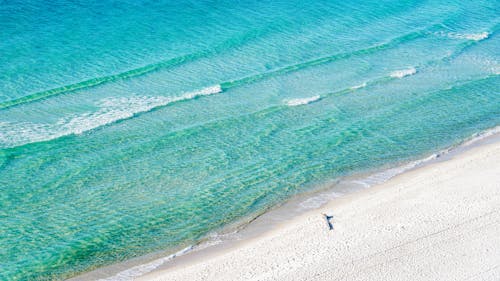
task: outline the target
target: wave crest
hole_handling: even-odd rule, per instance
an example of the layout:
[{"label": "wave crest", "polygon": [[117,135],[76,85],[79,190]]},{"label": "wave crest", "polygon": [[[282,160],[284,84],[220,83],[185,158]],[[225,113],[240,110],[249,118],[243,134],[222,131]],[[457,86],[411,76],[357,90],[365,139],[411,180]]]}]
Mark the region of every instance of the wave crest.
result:
[{"label": "wave crest", "polygon": [[416,74],[417,72],[416,68],[413,67],[411,68],[400,70],[398,70],[391,72],[390,76],[394,78],[401,78],[412,75]]},{"label": "wave crest", "polygon": [[317,96],[314,96],[306,98],[301,98],[288,100],[286,103],[289,106],[295,106],[304,105],[317,101],[321,99],[321,96],[319,95],[315,95]]},{"label": "wave crest", "polygon": [[488,32],[472,33],[467,33],[447,32],[449,33],[442,32],[438,32],[434,34],[436,34],[442,36],[443,36],[454,39],[462,39],[476,41],[480,41],[489,38],[490,34]]},{"label": "wave crest", "polygon": [[354,86],[353,86],[349,89],[354,90],[363,88],[367,86],[367,82],[364,82],[364,83]]},{"label": "wave crest", "polygon": [[142,96],[129,97],[109,98],[101,100],[98,104],[99,110],[78,115],[62,118],[51,124],[44,123],[18,122],[0,122],[0,129],[3,133],[0,136],[0,146],[5,147],[13,147],[36,142],[46,141],[73,134],[80,134],[121,120],[130,118],[137,114],[150,111],[156,108],[165,106],[172,103],[194,99],[201,96],[212,95],[222,92],[220,85],[216,85],[192,92],[188,92],[176,97],[164,97],[158,96],[154,97]]}]

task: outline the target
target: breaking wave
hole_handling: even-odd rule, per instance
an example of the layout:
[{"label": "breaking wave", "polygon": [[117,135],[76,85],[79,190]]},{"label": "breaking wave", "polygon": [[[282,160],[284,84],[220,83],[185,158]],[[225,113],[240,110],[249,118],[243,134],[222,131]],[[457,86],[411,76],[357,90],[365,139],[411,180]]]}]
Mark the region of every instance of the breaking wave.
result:
[{"label": "breaking wave", "polygon": [[365,82],[359,85],[353,86],[349,89],[354,90],[366,87],[367,86],[367,82]]},{"label": "breaking wave", "polygon": [[321,99],[321,98],[320,94],[315,96],[310,97],[306,98],[302,98],[294,99],[289,100],[286,102],[288,106],[295,106],[304,105],[317,101]]},{"label": "breaking wave", "polygon": [[488,32],[472,33],[467,33],[447,32],[449,33],[443,32],[436,32],[435,34],[442,36],[443,36],[454,39],[460,39],[476,41],[480,41],[489,38],[490,34]]},{"label": "breaking wave", "polygon": [[391,72],[390,77],[397,78],[401,78],[412,75],[416,74],[417,72],[416,68],[412,67],[412,68],[405,69],[403,70],[399,70]]},{"label": "breaking wave", "polygon": [[109,98],[101,100],[98,104],[99,110],[78,115],[62,118],[54,123],[8,122],[0,122],[0,129],[3,133],[0,136],[0,146],[5,147],[11,147],[23,145],[29,143],[46,141],[73,134],[80,134],[121,120],[130,118],[137,114],[150,111],[156,108],[177,102],[194,99],[198,97],[216,94],[222,91],[220,85],[215,85],[198,91],[190,92],[184,94],[176,97],[165,97],[157,96],[153,97],[143,96],[129,97]]}]

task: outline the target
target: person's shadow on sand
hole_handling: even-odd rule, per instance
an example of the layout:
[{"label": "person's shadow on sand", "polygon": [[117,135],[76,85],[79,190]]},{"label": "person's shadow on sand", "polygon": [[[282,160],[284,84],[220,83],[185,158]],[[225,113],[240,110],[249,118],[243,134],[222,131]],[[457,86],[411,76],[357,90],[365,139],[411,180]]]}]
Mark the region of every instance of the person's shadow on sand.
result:
[{"label": "person's shadow on sand", "polygon": [[323,214],[323,215],[327,223],[329,230],[333,230],[333,225],[331,221],[330,221],[333,217],[334,216],[330,216],[324,213]]}]

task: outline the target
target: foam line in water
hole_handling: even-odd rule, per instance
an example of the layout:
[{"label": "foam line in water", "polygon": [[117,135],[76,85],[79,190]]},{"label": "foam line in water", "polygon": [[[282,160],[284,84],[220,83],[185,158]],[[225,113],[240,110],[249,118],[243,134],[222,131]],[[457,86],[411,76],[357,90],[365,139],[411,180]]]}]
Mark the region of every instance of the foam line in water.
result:
[{"label": "foam line in water", "polygon": [[470,138],[466,139],[462,144],[464,146],[472,145],[473,144],[488,137],[495,135],[500,133],[500,126],[497,126],[478,133],[473,134]]},{"label": "foam line in water", "polygon": [[476,41],[480,41],[489,38],[490,34],[491,33],[486,32],[472,33],[467,33],[447,32],[449,33],[443,32],[437,32],[434,34],[441,36],[443,36],[454,39],[459,39]]},{"label": "foam line in water", "polygon": [[148,65],[120,73],[103,77],[99,77],[68,85],[32,94],[19,98],[0,103],[0,109],[11,107],[18,105],[32,102],[50,97],[93,87],[110,82],[118,80],[131,78],[143,75],[165,67],[172,67],[180,64],[184,62],[193,60],[202,56],[199,54],[192,54],[153,64]]},{"label": "foam line in water", "polygon": [[215,232],[208,235],[207,240],[199,243],[195,245],[191,245],[173,254],[153,260],[153,261],[142,264],[137,265],[119,272],[112,276],[106,278],[98,279],[98,281],[126,281],[133,280],[146,274],[152,271],[166,263],[176,258],[195,251],[198,251],[218,245],[226,241],[232,240],[232,241],[241,239],[237,229],[229,232],[221,233],[217,233]]},{"label": "foam line in water", "polygon": [[316,196],[310,197],[300,203],[300,207],[306,210],[315,209],[316,209],[331,201],[344,195],[340,192],[334,192],[332,191],[327,193],[322,193]]},{"label": "foam line in water", "polygon": [[367,83],[365,82],[359,85],[353,86],[349,89],[354,90],[363,88],[367,86]]},{"label": "foam line in water", "polygon": [[315,96],[310,97],[306,98],[302,98],[294,99],[289,100],[286,102],[288,106],[295,106],[304,105],[317,101],[321,99],[321,98],[320,94]]},{"label": "foam line in water", "polygon": [[152,271],[165,263],[177,257],[177,256],[181,256],[187,253],[193,249],[193,246],[189,246],[171,255],[157,259],[145,264],[141,264],[120,272],[117,274],[107,278],[97,280],[100,281],[123,281],[134,280],[134,279]]},{"label": "foam line in water", "polygon": [[383,183],[394,177],[407,171],[439,157],[440,153],[436,153],[429,156],[425,158],[414,161],[404,165],[386,170],[369,176],[363,179],[357,180],[352,181],[352,183],[358,184],[365,188],[371,187],[375,185]]},{"label": "foam line in water", "polygon": [[18,98],[2,102],[0,102],[0,109],[3,109],[15,106],[33,102],[54,96],[71,93],[79,90],[83,90],[105,84],[111,82],[128,79],[141,76],[147,74],[163,69],[167,69],[200,59],[209,56],[218,54],[230,49],[244,44],[262,35],[263,32],[269,32],[273,30],[270,26],[264,30],[258,30],[252,31],[220,43],[212,48],[189,54],[161,61],[133,69],[119,73],[106,76],[98,77],[67,85],[31,94]]},{"label": "foam line in water", "polygon": [[463,36],[464,38],[469,40],[480,41],[488,38],[489,36],[488,32],[480,32],[482,33],[470,34],[463,34]]},{"label": "foam line in water", "polygon": [[23,145],[29,143],[46,141],[68,135],[81,133],[125,119],[130,118],[137,114],[150,111],[159,107],[165,106],[172,103],[194,99],[198,97],[216,94],[222,91],[220,85],[215,85],[198,91],[190,92],[184,94],[176,97],[153,97],[141,96],[131,97],[109,98],[101,100],[98,104],[100,109],[94,112],[90,112],[76,116],[65,117],[52,124],[45,124],[26,122],[1,122],[0,125],[0,146],[5,147],[11,147]]},{"label": "foam line in water", "polygon": [[401,78],[412,75],[416,74],[417,72],[416,68],[413,67],[411,68],[400,70],[398,70],[391,72],[390,77],[397,78]]},{"label": "foam line in water", "polygon": [[[150,73],[162,69],[172,67],[210,55],[219,53],[225,50],[243,43],[257,36],[253,34],[248,34],[238,40],[234,40],[220,44],[212,49],[182,56],[141,67],[113,75],[95,78],[72,84],[32,94],[16,99],[0,102],[0,109],[3,109],[36,101],[63,94],[65,94],[101,85],[106,83],[135,77]],[[264,79],[300,70],[304,68],[327,63],[356,56],[371,54],[383,50],[389,49],[403,43],[411,41],[425,36],[428,32],[421,30],[413,32],[394,38],[387,42],[351,52],[332,55],[293,65],[288,66],[268,72],[258,74],[222,83],[221,88],[226,89],[258,81]],[[481,32],[483,33],[454,35],[463,38],[476,41],[488,38],[490,34],[487,32]],[[238,41],[234,44],[232,41]]]},{"label": "foam line in water", "polygon": [[[215,86],[208,87],[198,91],[187,93],[178,97],[171,98],[167,97],[143,97],[121,98],[111,98],[102,100],[99,105],[102,108],[96,112],[61,119],[55,123],[51,124],[22,123],[0,122],[0,147],[5,148],[20,146],[25,144],[46,141],[67,135],[74,134],[78,134],[121,120],[131,118],[135,115],[142,112],[146,112],[171,103],[195,98],[199,96],[211,95],[223,91],[219,84]],[[323,95],[319,98],[325,98],[338,95],[341,95],[355,91],[357,86],[352,87]],[[482,78],[469,81],[454,87],[461,87],[468,84],[496,79],[497,75],[491,75]],[[385,77],[361,84],[366,86],[391,81]],[[296,101],[291,104],[301,103],[302,102]]]},{"label": "foam line in water", "polygon": [[[16,99],[0,102],[0,109],[3,109],[24,104],[33,102],[55,96],[69,93],[101,85],[110,82],[132,78],[156,71],[162,69],[172,67],[201,58],[209,55],[216,54],[237,44],[226,42],[210,50],[206,50],[199,52],[144,66],[139,68],[116,74],[87,80],[81,82],[60,87],[32,94]],[[392,39],[385,43],[375,45],[370,47],[349,52],[332,55],[281,68],[268,72],[258,74],[222,83],[221,88],[226,89],[255,82],[264,79],[300,70],[304,68],[327,63],[356,56],[371,54],[383,50],[389,49],[398,45],[415,39],[423,37],[426,33],[422,31],[416,31]],[[250,34],[238,41],[238,44],[247,41],[255,36]]]},{"label": "foam line in water", "polygon": [[416,31],[394,38],[387,42],[375,45],[367,48],[355,50],[350,52],[336,54],[319,58],[288,66],[267,72],[254,75],[222,83],[221,84],[222,89],[226,89],[249,84],[269,78],[293,72],[301,70],[310,67],[324,64],[353,57],[372,54],[377,52],[395,47],[402,43],[404,43],[423,37],[426,33],[422,31]]}]

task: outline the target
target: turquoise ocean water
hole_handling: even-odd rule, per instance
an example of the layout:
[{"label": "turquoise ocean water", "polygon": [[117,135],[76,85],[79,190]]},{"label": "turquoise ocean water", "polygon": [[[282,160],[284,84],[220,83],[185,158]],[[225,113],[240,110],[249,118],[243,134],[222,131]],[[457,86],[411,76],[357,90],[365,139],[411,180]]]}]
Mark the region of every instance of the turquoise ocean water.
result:
[{"label": "turquoise ocean water", "polygon": [[0,280],[63,279],[88,270],[154,252],[189,245],[229,223],[258,212],[327,181],[356,173],[415,159],[457,143],[473,134],[500,125],[500,0],[457,1],[191,1],[0,1]]}]

